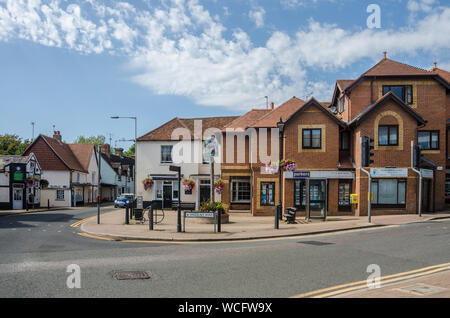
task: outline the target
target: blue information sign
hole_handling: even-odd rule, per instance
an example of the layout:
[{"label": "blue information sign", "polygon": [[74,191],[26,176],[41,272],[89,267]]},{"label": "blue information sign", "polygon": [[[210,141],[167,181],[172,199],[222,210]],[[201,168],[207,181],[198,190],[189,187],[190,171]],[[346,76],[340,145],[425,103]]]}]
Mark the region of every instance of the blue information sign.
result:
[{"label": "blue information sign", "polygon": [[294,171],[293,174],[293,178],[310,178],[310,171]]}]

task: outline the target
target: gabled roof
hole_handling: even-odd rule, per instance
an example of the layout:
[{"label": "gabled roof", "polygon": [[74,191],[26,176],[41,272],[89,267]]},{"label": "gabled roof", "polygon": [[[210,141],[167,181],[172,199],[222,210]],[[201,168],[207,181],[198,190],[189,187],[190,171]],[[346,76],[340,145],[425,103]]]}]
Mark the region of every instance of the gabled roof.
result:
[{"label": "gabled roof", "polygon": [[356,80],[353,79],[339,79],[341,80],[336,80],[336,84],[341,91],[345,90],[348,87]]},{"label": "gabled roof", "polygon": [[[49,137],[44,135],[39,135],[27,148],[23,154],[29,154],[30,152],[34,152],[40,164],[42,170],[62,170],[64,166],[69,170],[73,170],[88,173],[87,169],[84,169],[77,157],[73,152],[69,144],[64,143],[54,138]],[[45,150],[41,149],[38,151],[33,151],[33,149],[39,141],[43,141],[47,147]],[[55,164],[60,165],[55,169]],[[81,154],[79,158],[83,157]],[[61,167],[61,163],[63,164]]]},{"label": "gabled roof", "polygon": [[436,67],[434,67],[431,71],[436,74],[437,74],[442,78],[449,83],[450,83],[450,72],[447,71]]},{"label": "gabled roof", "polygon": [[306,102],[294,96],[290,99],[281,105],[262,117],[257,121],[249,127],[262,128],[273,128],[277,127],[277,123],[278,123],[281,117],[283,121],[286,121],[288,118],[305,104]]},{"label": "gabled roof", "polygon": [[221,117],[190,118],[180,118],[176,117],[157,128],[138,138],[137,141],[170,141],[173,130],[179,128],[185,128],[189,130],[192,138],[194,137],[194,125],[196,120],[202,120],[202,133],[207,129],[212,128],[216,128],[221,130],[227,125],[240,116],[223,116]]},{"label": "gabled roof", "polygon": [[284,119],[285,123],[287,123],[307,109],[311,107],[315,107],[322,111],[324,113],[332,120],[337,124],[342,127],[344,128],[348,125],[342,121],[335,116],[313,97],[309,100],[309,101],[300,107],[297,111],[292,114],[285,121]]},{"label": "gabled roof", "polygon": [[8,165],[12,163],[27,163],[29,160],[31,156],[31,154],[25,156],[19,155],[0,155],[0,170],[4,168],[7,164]]},{"label": "gabled roof", "polygon": [[78,161],[81,165],[83,169],[87,171],[89,169],[89,165],[94,151],[94,144],[70,144],[68,145],[72,152],[74,154]]},{"label": "gabled roof", "polygon": [[244,130],[251,126],[264,116],[271,112],[273,110],[269,109],[252,109],[252,110],[241,116],[237,118],[230,123],[224,127],[224,130],[228,128],[236,129],[240,129],[239,128]]},{"label": "gabled roof", "polygon": [[356,126],[360,124],[365,118],[377,108],[382,105],[386,102],[391,100],[398,104],[399,106],[414,118],[416,119],[419,124],[425,124],[426,122],[420,115],[407,105],[391,91],[390,91],[384,95],[372,104],[363,109],[363,110],[350,121],[349,126]]}]

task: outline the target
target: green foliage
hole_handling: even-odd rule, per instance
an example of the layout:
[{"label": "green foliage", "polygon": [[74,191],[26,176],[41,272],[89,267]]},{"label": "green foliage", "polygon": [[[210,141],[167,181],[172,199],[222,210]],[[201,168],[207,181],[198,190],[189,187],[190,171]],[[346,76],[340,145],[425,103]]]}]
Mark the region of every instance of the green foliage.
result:
[{"label": "green foliage", "polygon": [[127,157],[132,157],[133,154],[134,156],[135,150],[135,145],[132,145],[127,151],[122,154]]},{"label": "green foliage", "polygon": [[40,187],[43,188],[47,188],[49,184],[49,181],[45,179],[41,179],[40,182]]},{"label": "green foliage", "polygon": [[201,212],[212,211],[217,211],[221,213],[219,214],[224,214],[225,212],[225,205],[221,202],[216,202],[212,203],[211,201],[206,201],[201,204],[200,209]]},{"label": "green foliage", "polygon": [[97,135],[99,136],[89,136],[91,137],[80,136],[76,139],[74,143],[83,144],[95,144],[93,145],[98,146],[104,144],[105,144],[106,138],[106,137],[102,135]]},{"label": "green foliage", "polygon": [[17,135],[7,134],[3,134],[5,135],[0,135],[0,155],[22,155],[25,150],[27,145],[30,141],[28,140],[21,141],[23,140]]}]

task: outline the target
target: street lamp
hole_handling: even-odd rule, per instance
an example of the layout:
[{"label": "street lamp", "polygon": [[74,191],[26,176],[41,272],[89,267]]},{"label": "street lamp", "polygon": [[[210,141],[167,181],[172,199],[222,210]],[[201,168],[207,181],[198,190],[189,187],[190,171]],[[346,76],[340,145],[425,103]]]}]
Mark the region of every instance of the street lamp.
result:
[{"label": "street lamp", "polygon": [[134,138],[135,154],[135,162],[133,171],[134,185],[134,196],[136,197],[137,186],[136,175],[137,157],[137,117],[127,117],[115,116],[111,116],[111,119],[130,119],[134,120],[135,124],[135,134]]},{"label": "street lamp", "polygon": [[[282,168],[283,167],[279,166],[279,202],[276,210],[275,217],[275,229],[279,229],[279,220],[282,219]],[[285,125],[285,121],[284,123],[282,119],[280,116],[280,120],[277,124],[277,126],[279,130],[279,158],[280,164],[283,159],[283,133]]]}]

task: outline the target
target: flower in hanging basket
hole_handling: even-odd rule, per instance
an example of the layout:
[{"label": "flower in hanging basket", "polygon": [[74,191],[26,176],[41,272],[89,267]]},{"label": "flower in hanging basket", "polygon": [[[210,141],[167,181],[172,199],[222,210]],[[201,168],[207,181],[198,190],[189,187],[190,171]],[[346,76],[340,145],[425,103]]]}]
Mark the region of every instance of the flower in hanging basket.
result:
[{"label": "flower in hanging basket", "polygon": [[266,163],[265,167],[266,173],[270,174],[274,174],[278,173],[279,168],[279,164],[277,162],[273,162],[273,164],[270,160],[270,162]]},{"label": "flower in hanging basket", "polygon": [[147,178],[143,180],[142,183],[144,187],[144,188],[146,191],[152,187],[154,182],[152,178]]},{"label": "flower in hanging basket", "polygon": [[284,160],[283,159],[280,163],[280,166],[283,170],[288,171],[295,171],[297,167],[295,161],[288,159]]},{"label": "flower in hanging basket", "polygon": [[185,191],[190,191],[194,188],[195,184],[195,181],[190,179],[185,179],[183,182],[183,187]]},{"label": "flower in hanging basket", "polygon": [[215,182],[214,183],[214,188],[216,192],[216,193],[221,194],[222,194],[225,182],[221,179],[220,179]]}]

